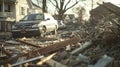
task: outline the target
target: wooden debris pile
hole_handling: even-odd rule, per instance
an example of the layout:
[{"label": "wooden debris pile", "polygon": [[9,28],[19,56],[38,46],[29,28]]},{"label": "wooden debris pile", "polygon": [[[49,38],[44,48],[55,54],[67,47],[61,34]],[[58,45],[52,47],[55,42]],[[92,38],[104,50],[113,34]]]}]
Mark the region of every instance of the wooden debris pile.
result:
[{"label": "wooden debris pile", "polygon": [[[56,42],[52,42],[55,40],[48,39],[49,41],[43,43],[43,41],[46,41],[47,39],[40,41],[39,41],[36,43],[34,42],[38,40],[34,40],[33,42],[29,41],[21,40],[17,40],[17,48],[18,47],[22,47],[22,50],[20,52],[16,50],[12,51],[15,53],[11,53],[11,51],[6,49],[6,47],[2,45],[6,45],[6,42],[1,42],[0,45],[0,50],[4,52],[6,54],[1,56],[0,57],[0,66],[8,67],[6,66],[13,67],[19,66],[24,67],[119,67],[120,61],[119,63],[120,57],[119,58],[120,52],[119,46],[120,42],[120,25],[119,21],[120,21],[119,15],[120,13],[114,10],[118,10],[119,11],[117,7],[109,3],[104,3],[106,4],[100,5],[100,8],[105,9],[102,13],[101,13],[96,16],[96,14],[95,15],[93,10],[92,15],[92,19],[91,21],[87,23],[81,24],[79,31],[71,32],[62,34],[61,37],[66,39],[62,40],[64,41],[59,40]],[[108,14],[104,14],[104,11],[105,13],[107,13]],[[46,45],[47,46],[42,46],[42,45]],[[111,7],[111,8],[109,7],[110,5]],[[20,46],[18,46],[19,43]],[[99,11],[98,8],[97,10]],[[107,11],[109,12],[106,12],[105,11]],[[10,47],[13,48],[15,47]],[[97,13],[99,12],[95,12]],[[14,46],[16,46],[15,44]],[[80,36],[77,36],[78,35]],[[7,43],[8,45],[8,42]],[[22,45],[24,46],[21,46]],[[24,48],[26,49],[23,49]]]},{"label": "wooden debris pile", "polygon": [[[50,54],[58,51],[65,48],[67,45],[71,45],[71,44],[75,45],[74,44],[79,42],[80,40],[80,38],[75,36],[76,37],[73,37],[64,41],[58,42],[51,45],[50,45],[43,47],[37,47],[37,45],[33,44],[29,43],[31,42],[27,42],[20,40],[18,41],[21,43],[23,43],[27,45],[28,47],[28,45],[34,47],[32,50],[25,52],[18,53],[16,54],[12,54],[11,51],[4,49],[4,47],[0,49],[5,53],[5,56],[1,57],[0,60],[1,58],[0,65],[2,66],[6,66],[11,65],[12,67],[17,66],[23,65],[27,63],[29,64],[26,66],[32,66],[30,65],[36,66],[38,65],[39,66],[38,62],[39,63],[40,60],[40,65],[41,66],[43,65],[44,67],[44,64],[41,64],[41,62],[44,63],[45,63],[45,59],[46,61],[47,59],[46,64],[48,61],[48,63],[47,67],[49,65],[52,67],[55,65],[53,64],[51,66],[51,62],[52,63],[58,64],[58,66],[61,65],[59,66],[63,65],[58,62],[55,62],[57,61],[51,59],[52,57],[51,56]],[[6,45],[6,43],[1,43],[2,46],[2,44]],[[50,59],[52,60],[49,60],[49,62],[48,59]],[[48,57],[48,58],[46,57],[47,55]],[[48,56],[49,54],[50,56]],[[7,59],[4,59],[5,58]]]},{"label": "wooden debris pile", "polygon": [[[69,67],[107,67],[105,66],[110,67],[108,66],[112,67],[119,67],[119,63],[120,57],[119,58],[120,52],[119,54],[120,48],[119,50],[120,45],[119,47],[120,41],[119,42],[120,38],[120,17],[119,19],[120,15],[119,16],[120,12],[120,8],[118,8],[115,6],[109,3],[105,3],[104,5],[99,5],[103,8],[107,11],[109,12],[104,12],[109,14],[103,14],[105,13],[100,14],[100,17],[98,21],[98,18],[96,22],[95,16],[93,20],[93,16],[91,22],[86,23],[80,26],[80,30],[78,34],[80,35],[82,42],[79,43],[81,44],[80,46],[76,48],[75,49],[77,50],[66,51],[60,52],[62,51],[58,52],[58,54],[53,58],[57,61],[63,64],[68,66]],[[86,44],[83,44],[87,42],[87,41],[90,42],[88,41],[92,42],[92,45],[87,45],[85,46],[87,47],[81,46]],[[95,12],[97,13],[99,12]],[[94,14],[96,15],[98,14]],[[75,51],[75,55],[74,53]],[[112,65],[113,63],[113,66]]]}]

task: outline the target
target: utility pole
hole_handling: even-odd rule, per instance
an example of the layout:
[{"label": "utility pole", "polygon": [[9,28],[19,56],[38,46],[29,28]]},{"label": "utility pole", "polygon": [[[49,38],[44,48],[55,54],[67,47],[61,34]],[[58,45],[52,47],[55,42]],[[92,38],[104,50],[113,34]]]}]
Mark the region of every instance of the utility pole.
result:
[{"label": "utility pole", "polygon": [[4,8],[5,4],[4,6],[4,0],[3,1],[2,7],[3,6],[2,12],[4,12]]},{"label": "utility pole", "polygon": [[1,1],[3,1],[2,4],[2,16],[5,16],[4,11],[5,13],[5,5],[4,0]]},{"label": "utility pole", "polygon": [[[93,0],[91,0],[91,11],[93,8]],[[91,21],[93,21],[93,16],[91,14],[91,19],[92,17]]]},{"label": "utility pole", "polygon": [[93,0],[91,0],[91,11],[93,8],[93,4],[94,6]]}]

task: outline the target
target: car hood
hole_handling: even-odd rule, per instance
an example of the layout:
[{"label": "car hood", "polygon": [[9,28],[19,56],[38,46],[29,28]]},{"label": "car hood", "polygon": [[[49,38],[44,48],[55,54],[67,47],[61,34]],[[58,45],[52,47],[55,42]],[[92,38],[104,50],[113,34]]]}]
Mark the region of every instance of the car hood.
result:
[{"label": "car hood", "polygon": [[18,26],[30,26],[36,24],[37,24],[42,21],[21,21],[16,23],[13,25]]},{"label": "car hood", "polygon": [[13,25],[17,27],[17,29],[28,29],[32,27],[32,26],[41,22],[42,21],[20,21],[22,22],[18,22]]},{"label": "car hood", "polygon": [[15,25],[19,25],[30,24],[36,24],[40,22],[41,21],[22,21],[15,23]]}]

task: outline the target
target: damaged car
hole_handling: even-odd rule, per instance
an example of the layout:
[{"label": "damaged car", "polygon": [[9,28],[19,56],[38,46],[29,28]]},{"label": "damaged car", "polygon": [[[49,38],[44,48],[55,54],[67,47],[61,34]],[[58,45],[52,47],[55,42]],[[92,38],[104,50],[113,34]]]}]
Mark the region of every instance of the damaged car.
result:
[{"label": "damaged car", "polygon": [[27,36],[25,37],[30,36],[43,36],[41,37],[45,36],[45,34],[50,32],[55,33],[58,28],[58,24],[56,20],[53,18],[51,14],[47,13],[39,13],[35,14],[30,14],[26,16],[21,20],[19,21],[21,22],[18,22],[12,25],[12,36],[14,37],[16,37]]}]

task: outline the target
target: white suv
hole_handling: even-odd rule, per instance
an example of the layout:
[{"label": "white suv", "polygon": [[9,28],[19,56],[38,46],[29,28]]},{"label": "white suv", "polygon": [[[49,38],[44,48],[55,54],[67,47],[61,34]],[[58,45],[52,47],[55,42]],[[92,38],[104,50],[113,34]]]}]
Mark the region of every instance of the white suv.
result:
[{"label": "white suv", "polygon": [[19,20],[21,21],[12,25],[12,33],[13,37],[29,36],[37,36],[45,34],[48,32],[55,32],[58,28],[58,23],[57,22],[50,14],[46,13],[39,13],[35,14],[30,14],[26,16],[21,20]]}]

